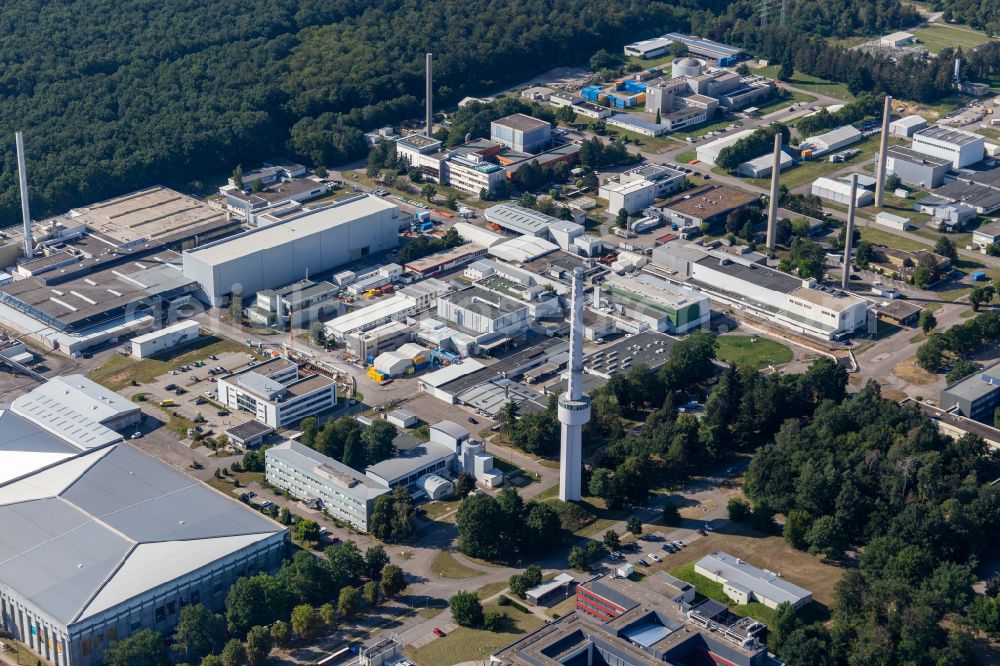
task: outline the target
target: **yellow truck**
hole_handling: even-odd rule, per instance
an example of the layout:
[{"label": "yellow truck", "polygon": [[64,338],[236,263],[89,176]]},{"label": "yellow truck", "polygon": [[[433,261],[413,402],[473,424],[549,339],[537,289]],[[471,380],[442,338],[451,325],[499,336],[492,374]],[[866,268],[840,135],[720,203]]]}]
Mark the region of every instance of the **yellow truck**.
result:
[{"label": "yellow truck", "polygon": [[171,407],[175,405],[175,403],[173,399],[165,399],[161,401],[160,400],[159,405],[161,407]]}]

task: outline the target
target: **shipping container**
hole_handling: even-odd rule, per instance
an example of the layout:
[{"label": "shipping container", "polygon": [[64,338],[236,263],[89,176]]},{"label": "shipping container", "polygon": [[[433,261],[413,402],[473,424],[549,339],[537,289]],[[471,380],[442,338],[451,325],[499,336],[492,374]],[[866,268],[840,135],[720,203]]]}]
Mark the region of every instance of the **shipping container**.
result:
[{"label": "shipping container", "polygon": [[394,293],[395,288],[394,285],[390,284],[389,285],[385,285],[380,288],[381,293],[386,294],[390,294]]}]

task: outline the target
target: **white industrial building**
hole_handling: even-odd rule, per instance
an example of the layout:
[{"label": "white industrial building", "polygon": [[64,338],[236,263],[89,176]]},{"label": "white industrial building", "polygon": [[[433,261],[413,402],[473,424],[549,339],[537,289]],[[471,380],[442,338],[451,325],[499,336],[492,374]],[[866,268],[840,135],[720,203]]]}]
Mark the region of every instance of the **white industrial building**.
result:
[{"label": "white industrial building", "polygon": [[213,242],[183,253],[183,271],[186,278],[199,282],[204,297],[213,306],[220,306],[235,289],[246,295],[292,283],[310,274],[315,275],[360,258],[396,247],[398,243],[399,220],[397,207],[374,195],[360,195],[262,227]]},{"label": "white industrial building", "polygon": [[306,502],[320,500],[323,509],[335,519],[343,521],[363,532],[368,530],[368,522],[376,498],[389,492],[388,487],[351,468],[296,441],[286,441],[265,451],[265,470],[268,483],[289,492],[295,499]]},{"label": "white industrial building", "polygon": [[808,137],[801,142],[800,148],[811,148],[813,156],[817,156],[832,152],[862,140],[863,136],[862,132],[851,125],[845,125],[816,136]]},{"label": "white industrial building", "polygon": [[410,167],[419,169],[426,178],[435,182],[447,182],[446,161],[449,155],[442,150],[442,141],[420,134],[412,134],[397,139],[396,144],[397,155],[401,162]]},{"label": "white industrial building", "polygon": [[880,225],[889,228],[900,231],[906,231],[911,225],[910,221],[904,217],[883,211],[876,214],[875,222]]},{"label": "white industrial building", "polygon": [[221,377],[217,381],[217,393],[219,402],[231,409],[249,413],[257,420],[274,428],[282,428],[298,424],[303,418],[325,412],[334,408],[337,404],[336,383],[330,378],[320,375],[300,375],[298,365],[283,358],[275,358],[252,366],[248,369]]},{"label": "white industrial building", "polygon": [[695,565],[695,572],[723,585],[723,590],[727,596],[738,604],[744,605],[754,601],[773,609],[786,602],[796,609],[812,601],[812,593],[783,579],[776,573],[758,568],[725,552],[713,552],[701,558]]},{"label": "white industrial building", "polygon": [[466,428],[452,421],[443,421],[430,426],[430,441],[448,447],[456,452],[458,471],[462,471],[474,477],[476,481],[490,488],[498,487],[502,484],[504,476],[502,472],[494,468],[494,457],[485,452],[485,444],[478,440],[470,439],[470,433]]},{"label": "white industrial building", "polygon": [[527,235],[509,239],[491,248],[487,253],[491,256],[509,262],[525,264],[557,251],[559,246],[542,238]]},{"label": "white industrial building", "polygon": [[665,54],[668,52],[673,41],[664,37],[660,37],[634,42],[624,46],[624,55],[646,59],[655,58]]},{"label": "white industrial building", "polygon": [[610,180],[600,187],[599,195],[608,201],[608,211],[614,213],[624,208],[629,215],[636,214],[651,205],[656,199],[680,190],[685,182],[685,174],[661,165],[650,164],[622,173],[618,181]]},{"label": "white industrial building", "polygon": [[697,147],[696,151],[697,159],[702,162],[714,166],[721,150],[734,144],[738,141],[752,134],[755,130],[749,129],[732,133],[703,145]]},{"label": "white industrial building", "polygon": [[398,486],[413,488],[417,486],[419,480],[426,475],[446,475],[452,470],[456,457],[455,453],[450,447],[432,442],[427,442],[405,451],[401,451],[396,457],[387,459],[366,468],[365,473],[368,478],[388,488],[394,488]]},{"label": "white industrial building", "polygon": [[479,334],[496,334],[512,336],[522,333],[532,322],[531,310],[528,304],[477,286],[474,286],[439,299],[437,305],[437,317]]},{"label": "white industrial building", "polygon": [[335,341],[344,342],[350,334],[368,331],[388,323],[401,321],[412,315],[431,306],[439,296],[447,293],[452,289],[449,285],[435,278],[429,278],[403,288],[391,297],[381,299],[370,305],[349,312],[325,324],[327,334]]},{"label": "white industrial building", "polygon": [[246,309],[246,316],[252,322],[266,326],[284,327],[290,323],[296,328],[306,328],[313,322],[323,317],[339,311],[340,307],[339,295],[340,289],[332,283],[324,281],[318,283],[304,279],[277,289],[268,289],[257,292],[254,303]]},{"label": "white industrial building", "polygon": [[912,44],[913,42],[914,35],[911,33],[900,31],[883,36],[879,40],[880,45],[891,48],[900,48]]},{"label": "white industrial building", "polygon": [[465,222],[459,221],[452,226],[462,239],[480,246],[488,248],[507,240],[504,236],[478,226]]},{"label": "white industrial building", "polygon": [[534,236],[545,239],[549,237],[548,229],[550,222],[556,218],[534,210],[511,204],[498,204],[485,209],[484,216],[487,221],[518,235]]},{"label": "white industrial building", "polygon": [[131,355],[135,358],[148,358],[157,354],[189,343],[197,339],[199,335],[199,324],[194,321],[181,321],[163,329],[138,336],[130,341]]},{"label": "white industrial building", "polygon": [[867,322],[867,301],[839,290],[815,286],[814,281],[799,278],[715,249],[673,240],[653,250],[653,263],[671,274],[675,280],[699,289],[736,310],[779,325],[796,332],[826,340],[840,338],[864,327]]},{"label": "white industrial building", "polygon": [[617,329],[634,334],[646,330],[680,335],[708,325],[711,316],[709,299],[703,292],[674,284],[650,274],[640,272],[632,276],[608,275],[602,284],[594,286],[592,307],[595,312],[615,320]]},{"label": "white industrial building", "polygon": [[[851,185],[849,181],[842,179],[833,179],[825,177],[820,177],[813,182],[811,189],[811,194],[843,205],[848,205],[851,197]],[[855,192],[856,206],[865,206],[874,203],[874,192],[858,186]]]},{"label": "white industrial building", "polygon": [[454,363],[424,375],[418,378],[418,387],[421,392],[427,393],[444,402],[451,404],[455,403],[454,395],[445,390],[446,385],[456,380],[474,373],[486,367],[483,363],[471,358],[467,358],[460,363]]},{"label": "white industrial building", "polygon": [[985,137],[956,129],[936,125],[932,125],[913,134],[912,150],[931,156],[950,160],[954,169],[962,168],[978,162],[984,159]]},{"label": "white industrial building", "polygon": [[908,115],[891,122],[889,127],[890,135],[907,138],[911,137],[917,132],[924,129],[928,126],[928,122],[922,117],[918,115]]},{"label": "white industrial building", "polygon": [[[773,154],[769,153],[742,163],[738,165],[737,172],[739,176],[750,178],[765,178],[771,176],[773,169]],[[779,171],[784,171],[794,165],[794,160],[789,154],[782,150],[779,155]]]},{"label": "white industrial building", "polygon": [[75,431],[86,433],[91,422],[112,430],[129,432],[143,417],[137,404],[100,385],[80,373],[52,378],[12,401],[11,407],[13,411],[38,422],[54,433],[72,441],[77,441]]},{"label": "white industrial building", "polygon": [[[247,507],[126,444],[120,443],[76,453],[0,487],[0,628],[54,666],[100,666],[108,646],[148,628],[169,636],[184,605],[200,603],[217,612],[223,610],[228,590],[239,577],[278,570],[287,546],[287,530]],[[22,422],[21,439],[0,444],[2,451],[18,448],[24,451],[59,445],[60,439],[38,426],[33,433]]]}]

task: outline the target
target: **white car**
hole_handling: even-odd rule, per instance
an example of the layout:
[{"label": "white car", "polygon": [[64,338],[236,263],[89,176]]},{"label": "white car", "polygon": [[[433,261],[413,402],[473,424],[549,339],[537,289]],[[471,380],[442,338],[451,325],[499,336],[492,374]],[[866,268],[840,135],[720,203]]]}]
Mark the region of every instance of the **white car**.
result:
[{"label": "white car", "polygon": [[649,553],[647,556],[650,560],[657,563],[662,561],[660,557],[654,553]]}]

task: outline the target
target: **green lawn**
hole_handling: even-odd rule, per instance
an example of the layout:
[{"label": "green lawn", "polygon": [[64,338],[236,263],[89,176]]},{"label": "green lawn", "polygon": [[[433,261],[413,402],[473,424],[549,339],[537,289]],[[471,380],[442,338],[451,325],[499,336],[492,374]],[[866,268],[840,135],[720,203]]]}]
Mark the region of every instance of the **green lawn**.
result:
[{"label": "green lawn", "polygon": [[[847,101],[853,99],[853,95],[848,90],[846,84],[829,81],[800,72],[796,70],[791,79],[783,82],[793,87],[813,93],[825,95]],[[773,79],[778,79],[779,64],[755,70],[754,73]]]},{"label": "green lawn", "polygon": [[695,149],[689,149],[681,152],[677,154],[675,159],[678,164],[683,164],[688,163],[693,160],[697,159],[697,154]]},{"label": "green lawn", "polygon": [[924,47],[930,52],[935,54],[945,47],[961,47],[967,51],[986,42],[990,39],[986,34],[966,26],[947,25],[942,23],[935,23],[922,28],[912,29],[912,33],[918,41],[918,45]]},{"label": "green lawn", "polygon": [[792,350],[787,346],[768,338],[739,335],[725,335],[717,338],[718,345],[717,359],[740,366],[749,366],[758,369],[771,365],[778,365],[786,363],[792,360]]},{"label": "green lawn", "polygon": [[758,108],[761,115],[766,115],[770,113],[784,108],[794,103],[810,103],[815,102],[817,98],[814,96],[785,89],[786,95],[767,104]]},{"label": "green lawn", "polygon": [[461,579],[470,578],[482,575],[480,571],[473,569],[462,564],[448,551],[442,550],[434,558],[431,569],[434,574],[443,578],[456,579]]},{"label": "green lawn", "polygon": [[869,226],[859,227],[859,229],[862,239],[876,244],[883,245],[910,252],[914,252],[920,250],[932,249],[931,244],[926,244],[915,241],[887,231]]},{"label": "green lawn", "polygon": [[729,119],[725,119],[710,123],[695,126],[685,131],[672,132],[669,136],[682,141],[685,141],[687,137],[699,138],[708,132],[717,130],[721,128],[727,128],[734,123],[738,126],[735,129],[726,131],[739,131],[742,122]]},{"label": "green lawn", "polygon": [[508,619],[505,627],[497,632],[460,627],[453,630],[444,638],[436,638],[429,643],[416,650],[406,649],[405,654],[421,666],[452,666],[459,663],[475,661],[488,661],[490,654],[541,627],[544,623],[541,619],[532,614],[522,612],[510,606],[500,607],[495,604],[485,604],[484,611],[498,609],[504,612]]},{"label": "green lawn", "polygon": [[694,567],[696,562],[690,562],[670,570],[670,574],[695,586],[697,593],[701,595],[730,606],[730,610],[739,616],[751,617],[766,624],[770,624],[774,621],[775,610],[769,608],[758,602],[753,602],[743,605],[736,605],[723,593],[723,585],[695,572]]},{"label": "green lawn", "polygon": [[116,391],[130,385],[133,380],[142,383],[152,382],[158,377],[179,366],[206,359],[210,356],[230,352],[248,350],[245,346],[236,342],[221,338],[203,335],[194,343],[174,352],[163,356],[140,360],[118,354],[114,354],[99,367],[88,374],[90,379]]}]

